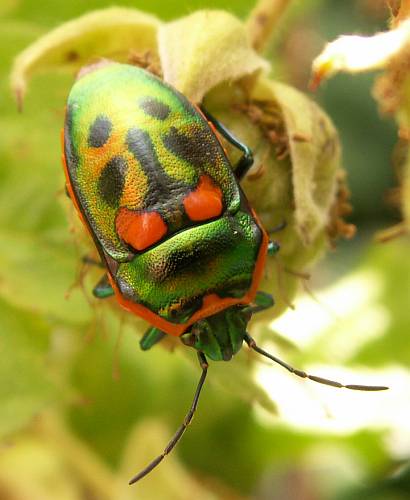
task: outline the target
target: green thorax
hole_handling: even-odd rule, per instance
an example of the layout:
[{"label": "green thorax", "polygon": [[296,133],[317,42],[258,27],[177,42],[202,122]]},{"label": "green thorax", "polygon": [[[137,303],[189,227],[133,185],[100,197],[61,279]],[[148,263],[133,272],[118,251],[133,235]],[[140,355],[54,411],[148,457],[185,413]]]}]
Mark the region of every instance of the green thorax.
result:
[{"label": "green thorax", "polygon": [[193,325],[189,333],[182,335],[181,339],[184,344],[190,346],[203,353],[209,358],[215,361],[229,361],[241,348],[246,332],[247,325],[251,315],[243,306],[233,306],[219,313],[199,321]]},{"label": "green thorax", "polygon": [[136,255],[132,261],[120,264],[114,274],[116,282],[123,296],[134,303],[140,303],[165,320],[179,324],[185,323],[197,310],[201,309],[204,296],[215,294],[222,298],[242,298],[247,294],[251,286],[256,262],[261,243],[261,232],[249,213],[239,211],[235,216],[227,215],[208,223],[183,231],[140,255]]}]

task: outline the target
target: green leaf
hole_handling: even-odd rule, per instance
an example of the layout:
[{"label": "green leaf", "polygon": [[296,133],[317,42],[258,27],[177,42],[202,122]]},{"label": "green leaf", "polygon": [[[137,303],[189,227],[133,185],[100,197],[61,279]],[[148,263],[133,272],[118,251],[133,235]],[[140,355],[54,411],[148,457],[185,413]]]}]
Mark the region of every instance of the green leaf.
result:
[{"label": "green leaf", "polygon": [[63,241],[57,242],[28,234],[3,231],[0,241],[0,266],[1,270],[0,295],[10,303],[27,311],[38,313],[53,320],[61,320],[68,324],[81,324],[90,319],[90,309],[86,303],[83,290],[78,286],[68,294],[70,287],[76,278],[76,270],[75,266],[76,258],[73,245],[68,245]]},{"label": "green leaf", "polygon": [[35,316],[24,313],[0,301],[0,406],[0,437],[3,437],[24,427],[36,413],[56,400],[57,392],[50,372],[47,367],[46,358],[47,358],[49,329],[46,324]]}]

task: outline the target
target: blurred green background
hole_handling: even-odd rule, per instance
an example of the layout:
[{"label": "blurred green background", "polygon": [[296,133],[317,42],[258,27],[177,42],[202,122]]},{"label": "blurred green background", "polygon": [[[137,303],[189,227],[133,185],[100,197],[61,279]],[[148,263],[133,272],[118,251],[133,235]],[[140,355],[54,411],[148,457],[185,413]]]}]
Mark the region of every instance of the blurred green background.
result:
[{"label": "blurred green background", "polygon": [[[169,345],[142,354],[138,345],[141,325],[108,303],[96,304],[89,291],[99,272],[91,269],[80,279],[80,258],[88,248],[73,227],[74,214],[67,209],[59,147],[64,101],[74,77],[52,73],[33,79],[22,114],[18,113],[9,89],[8,76],[14,56],[30,43],[60,23],[91,10],[111,5],[110,1],[1,0],[0,9],[0,485],[0,500],[149,499],[399,500],[410,499],[410,376],[407,368],[410,360],[410,277],[409,240],[404,238],[382,245],[372,242],[373,231],[395,224],[401,217],[387,195],[396,184],[391,158],[397,137],[393,121],[380,117],[370,93],[374,76],[338,76],[312,96],[322,104],[340,130],[355,212],[351,219],[359,228],[355,240],[341,243],[315,268],[311,284],[317,300],[304,291],[296,302],[296,310],[286,313],[273,326],[274,330],[260,332],[269,348],[296,365],[322,375],[365,383],[390,385],[391,390],[382,394],[352,394],[298,380],[264,363],[251,364],[246,350],[229,364],[212,364],[197,416],[175,452],[153,474],[133,488],[127,487],[128,478],[157,454],[180,423],[192,397],[199,374],[194,353]],[[274,76],[307,92],[310,64],[326,42],[343,33],[371,33],[387,27],[388,11],[380,0],[296,0],[275,34],[270,56]],[[225,8],[244,19],[253,6],[252,0],[167,0],[119,1],[115,4],[147,10],[168,21],[199,8]]]}]

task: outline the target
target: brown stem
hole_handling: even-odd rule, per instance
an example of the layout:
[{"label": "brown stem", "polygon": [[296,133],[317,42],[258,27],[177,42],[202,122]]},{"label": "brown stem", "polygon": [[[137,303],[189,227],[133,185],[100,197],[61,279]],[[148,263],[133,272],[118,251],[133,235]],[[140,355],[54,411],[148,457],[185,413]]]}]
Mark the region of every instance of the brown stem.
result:
[{"label": "brown stem", "polygon": [[377,231],[374,238],[376,242],[381,243],[385,243],[407,234],[407,229],[405,224],[406,223],[402,222],[383,230]]},{"label": "brown stem", "polygon": [[256,51],[261,52],[265,47],[269,40],[273,30],[282,14],[284,13],[288,5],[293,0],[258,0],[257,4],[250,14],[247,21],[247,29],[251,45]]}]

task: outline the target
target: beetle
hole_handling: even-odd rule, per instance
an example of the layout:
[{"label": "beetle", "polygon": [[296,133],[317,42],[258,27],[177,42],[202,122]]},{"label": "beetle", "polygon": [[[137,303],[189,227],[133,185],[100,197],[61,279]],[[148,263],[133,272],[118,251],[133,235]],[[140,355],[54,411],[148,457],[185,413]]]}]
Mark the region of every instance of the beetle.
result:
[{"label": "beetle", "polygon": [[[369,391],[384,390],[384,386],[345,385],[298,370],[260,348],[246,330],[253,314],[273,306],[273,296],[258,290],[267,256],[277,253],[279,245],[271,241],[239,185],[253,163],[252,152],[205,109],[195,105],[177,90],[144,69],[125,64],[107,62],[89,70],[76,81],[68,97],[64,128],[62,132],[64,168],[68,193],[98,251],[105,274],[92,292],[98,299],[114,296],[122,307],[145,320],[151,325],[140,341],[142,350],[148,350],[166,335],[178,336],[185,345],[196,349],[202,371],[191,406],[183,422],[162,453],[129,482],[135,483],[154,469],[175,446],[192,420],[208,370],[208,359],[229,361],[239,350],[244,342],[252,349],[300,377],[335,387]],[[236,166],[232,166],[220,141],[220,134],[243,154]]]}]

